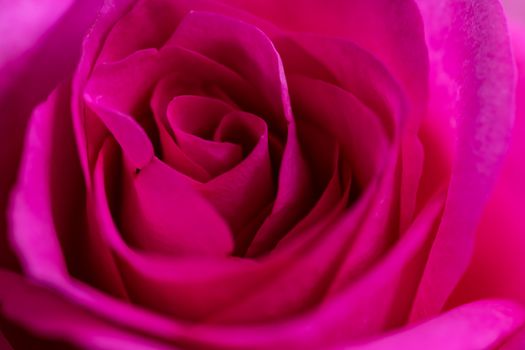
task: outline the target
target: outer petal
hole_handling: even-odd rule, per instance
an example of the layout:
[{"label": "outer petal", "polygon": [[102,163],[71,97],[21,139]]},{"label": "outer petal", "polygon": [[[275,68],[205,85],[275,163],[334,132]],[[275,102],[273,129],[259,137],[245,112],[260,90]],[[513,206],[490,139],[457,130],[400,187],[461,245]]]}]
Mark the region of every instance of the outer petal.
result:
[{"label": "outer petal", "polygon": [[[64,5],[53,4],[54,9],[59,11],[54,13],[54,20],[50,17],[38,22],[39,29],[30,29],[33,42],[40,34],[45,33],[30,50],[21,55],[22,50],[29,48],[29,42],[18,48],[18,55],[14,56],[14,50],[7,54],[11,59],[8,63],[0,65],[0,162],[2,169],[0,181],[0,264],[13,265],[7,258],[5,235],[7,198],[9,191],[15,180],[27,121],[35,105],[44,99],[54,87],[72,71],[78,59],[80,51],[81,37],[92,22],[101,4],[102,0],[78,0],[58,20],[57,13],[65,10],[69,1],[59,2]],[[16,20],[10,27],[7,33],[0,29],[0,36],[3,43],[8,33],[26,33],[19,26],[26,27],[26,23]],[[29,1],[13,2],[5,1],[0,8],[4,8],[8,3],[20,5]],[[5,9],[0,9],[2,16],[6,15]],[[25,40],[23,36],[16,36],[17,40]],[[0,17],[0,23],[4,24],[4,17]]]},{"label": "outer petal", "polygon": [[502,297],[511,298],[525,303],[525,271],[522,267],[525,263],[525,222],[522,217],[525,210],[525,185],[523,181],[525,174],[525,30],[515,27],[513,41],[519,76],[517,94],[517,109],[516,120],[510,149],[503,170],[493,194],[485,210],[479,227],[477,231],[477,238],[472,262],[466,274],[451,300],[454,305],[461,302],[481,297]]},{"label": "outer petal", "polygon": [[414,319],[438,313],[464,272],[470,260],[474,239],[474,232],[483,208],[494,182],[506,148],[512,123],[514,100],[514,69],[503,11],[499,2],[494,0],[454,0],[442,1],[418,0],[424,18],[430,49],[431,69],[431,81],[437,84],[433,87],[431,100],[436,104],[439,100],[445,108],[439,117],[453,116],[458,128],[454,135],[457,139],[456,151],[446,207],[441,224],[430,254],[413,310]]},{"label": "outer petal", "polygon": [[501,344],[502,340],[523,324],[525,314],[523,308],[516,304],[498,300],[487,300],[461,306],[438,317],[409,329],[403,330],[373,342],[359,346],[353,346],[345,347],[346,350],[392,350],[397,349],[412,350],[423,349],[434,350],[445,349],[453,350],[476,349],[489,349]]},{"label": "outer petal", "polygon": [[0,283],[10,287],[0,291],[0,304],[7,315],[17,322],[22,323],[29,329],[37,334],[42,334],[48,337],[62,339],[88,349],[119,349],[142,350],[150,349],[163,350],[176,350],[176,348],[144,337],[135,333],[120,329],[88,312],[81,307],[70,303],[60,295],[50,290],[31,283],[19,276],[0,270]]}]

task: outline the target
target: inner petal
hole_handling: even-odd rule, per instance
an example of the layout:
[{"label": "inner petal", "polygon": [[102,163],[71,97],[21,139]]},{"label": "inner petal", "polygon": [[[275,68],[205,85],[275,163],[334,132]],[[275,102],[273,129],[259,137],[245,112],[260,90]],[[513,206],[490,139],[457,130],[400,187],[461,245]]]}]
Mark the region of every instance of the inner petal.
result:
[{"label": "inner petal", "polygon": [[134,168],[124,162],[122,170],[123,174],[122,193],[117,211],[122,232],[129,243],[139,249],[162,255],[174,256],[187,255],[202,255],[225,256],[229,255],[233,249],[233,238],[227,224],[210,204],[193,187],[191,181],[156,158],[154,159],[136,175]]},{"label": "inner petal", "polygon": [[386,157],[390,142],[387,136],[386,131],[379,118],[350,93],[332,84],[306,77],[293,75],[289,77],[290,89],[294,110],[303,118],[325,130],[335,138],[342,147],[342,151],[346,154],[358,183],[362,187],[366,186],[386,163]]},{"label": "inner petal", "polygon": [[243,160],[243,151],[240,145],[227,142],[219,142],[209,141],[178,130],[175,132],[177,143],[181,150],[186,155],[208,172],[212,178],[228,170]]},{"label": "inner petal", "polygon": [[[232,142],[246,142],[246,145],[242,145],[243,149],[247,154],[243,160],[233,168],[208,182],[200,185],[201,192],[228,221],[236,237],[236,245],[241,244],[239,240],[241,233],[271,202],[275,196],[276,186],[275,173],[273,169],[270,157],[270,149],[268,133],[265,122],[258,117],[245,112],[230,112],[223,120],[215,136],[219,139],[228,140]],[[255,226],[253,230],[259,227]]]},{"label": "inner petal", "polygon": [[185,17],[173,35],[165,46],[180,46],[199,53],[232,69],[249,81],[253,82],[254,92],[263,103],[259,105],[260,110],[249,111],[266,118],[270,129],[283,136],[287,121],[291,119],[286,114],[284,96],[286,91],[280,58],[270,39],[259,29],[254,26],[235,19],[216,14],[200,12],[192,12]]},{"label": "inner petal", "polygon": [[232,142],[217,142],[213,140],[214,133],[226,113],[233,110],[231,106],[219,100],[211,98],[196,96],[177,96],[172,100],[168,106],[167,115],[168,122],[178,147],[193,161],[207,171],[210,176],[214,177],[231,168],[242,160],[243,156],[243,150],[241,146]]},{"label": "inner petal", "polygon": [[241,146],[244,154],[248,154],[265,134],[267,127],[265,122],[261,119],[249,113],[243,112],[232,112],[226,115],[222,119],[213,136],[214,141],[233,143],[237,144]]},{"label": "inner petal", "polygon": [[188,134],[192,134],[201,138],[211,140],[215,131],[225,114],[233,110],[232,106],[220,100],[203,96],[184,95],[180,96],[176,96],[169,104],[167,108],[167,118],[171,127],[174,132],[182,131]]}]

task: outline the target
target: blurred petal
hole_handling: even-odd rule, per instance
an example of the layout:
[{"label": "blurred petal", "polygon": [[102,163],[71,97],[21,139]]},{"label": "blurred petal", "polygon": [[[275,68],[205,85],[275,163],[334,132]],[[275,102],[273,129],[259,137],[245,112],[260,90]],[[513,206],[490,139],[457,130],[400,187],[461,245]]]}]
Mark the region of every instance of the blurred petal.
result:
[{"label": "blurred petal", "polygon": [[431,81],[435,82],[431,95],[436,104],[442,103],[438,118],[456,117],[457,130],[451,129],[457,139],[456,151],[448,193],[447,204],[440,227],[431,250],[413,310],[413,319],[419,319],[439,312],[466,269],[470,260],[474,242],[474,232],[489,194],[493,186],[506,150],[513,119],[515,78],[513,61],[507,32],[505,16],[498,0],[462,1],[451,0],[439,2],[427,0],[418,0],[423,16],[428,38],[431,63]]},{"label": "blurred petal", "polygon": [[[53,139],[57,130],[67,127],[67,125],[60,125],[55,129],[57,123],[54,121],[67,117],[68,104],[62,99],[66,93],[63,89],[59,89],[43,104],[36,108],[28,128],[22,162],[17,185],[13,190],[9,215],[11,231],[9,237],[26,272],[38,278],[56,280],[66,274],[67,268],[54,224],[52,198],[54,194],[51,184],[52,168],[54,154]],[[65,168],[71,167],[71,164],[61,164]],[[63,147],[67,149],[68,144]]]},{"label": "blurred petal", "polygon": [[515,126],[513,132],[509,152],[505,160],[503,170],[492,195],[484,212],[476,234],[476,241],[472,262],[451,300],[452,305],[483,297],[511,298],[525,303],[525,271],[523,267],[525,263],[525,222],[523,218],[525,211],[525,184],[523,180],[525,176],[525,30],[515,27],[513,41],[519,76],[516,97],[517,106]]},{"label": "blurred petal", "polygon": [[506,301],[494,300],[487,300],[461,306],[435,318],[405,330],[400,331],[367,344],[336,348],[342,350],[395,350],[399,349],[410,350],[417,350],[421,349],[436,350],[444,349],[453,350],[476,349],[491,349],[498,345],[521,326],[525,318],[525,312],[521,306]]},{"label": "blurred petal", "polygon": [[29,282],[22,277],[0,269],[0,285],[9,287],[0,290],[0,304],[4,313],[14,321],[35,333],[46,337],[66,340],[83,348],[111,350],[127,349],[136,350],[156,349],[161,350],[176,349],[175,347],[160,343],[137,334],[117,327],[92,314],[80,306],[71,303],[61,295],[56,292]]},{"label": "blurred petal", "polygon": [[[53,2],[53,10],[49,8],[51,1],[46,1],[42,11],[55,14],[47,18],[41,18],[42,22],[38,21],[35,28],[29,29],[25,22],[17,20],[13,23],[5,22],[1,17],[0,22],[10,24],[8,32],[0,31],[1,42],[13,33],[23,33],[27,30],[31,31],[32,41],[40,37],[34,44],[30,44],[23,35],[13,37],[23,43],[24,47],[19,47],[17,56],[12,52],[8,54],[12,58],[8,63],[0,65],[0,109],[2,113],[0,120],[0,164],[2,164],[2,175],[0,179],[0,264],[7,264],[13,266],[13,262],[8,259],[9,255],[6,251],[5,235],[7,198],[10,189],[15,181],[27,122],[35,106],[46,98],[53,88],[73,70],[78,60],[82,37],[93,21],[101,5],[101,0],[81,0],[75,2],[65,11],[71,1]],[[6,13],[17,7],[33,1],[3,1],[0,7],[0,14],[7,16],[16,16],[12,13]],[[21,50],[26,50],[21,56]]]},{"label": "blurred petal", "polygon": [[521,329],[510,337],[503,343],[499,349],[500,350],[521,350],[525,348],[525,328],[522,327]]},{"label": "blurred petal", "polygon": [[5,350],[13,350],[13,349],[7,340],[4,336],[0,330],[0,349]]},{"label": "blurred petal", "polygon": [[39,37],[40,37],[69,9],[74,0],[69,0],[61,1],[57,3],[52,0],[21,0],[16,2],[4,2],[0,3],[0,35],[3,39],[0,42],[0,67],[10,60],[15,58],[19,55],[33,46]]}]

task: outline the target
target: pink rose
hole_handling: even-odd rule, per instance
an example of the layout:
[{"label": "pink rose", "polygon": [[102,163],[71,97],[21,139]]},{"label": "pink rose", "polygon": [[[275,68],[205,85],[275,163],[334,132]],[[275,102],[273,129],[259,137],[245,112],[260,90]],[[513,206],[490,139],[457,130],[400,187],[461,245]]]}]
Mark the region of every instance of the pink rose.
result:
[{"label": "pink rose", "polygon": [[[101,3],[80,0],[32,14],[35,26],[27,26],[29,12],[2,4],[10,15],[1,18],[15,29],[2,46],[0,74],[0,160],[3,170],[0,185],[0,263],[1,347],[20,349],[69,346],[91,349],[450,349],[520,348],[525,342],[521,329],[525,322],[525,277],[522,271],[523,232],[521,175],[523,105],[518,94],[517,123],[513,130],[516,93],[523,94],[521,76],[516,90],[515,58],[520,75],[525,64],[525,39],[516,35],[511,48],[504,11],[498,1],[420,0],[285,1],[199,0],[110,0]],[[11,39],[18,30],[24,40]]]}]

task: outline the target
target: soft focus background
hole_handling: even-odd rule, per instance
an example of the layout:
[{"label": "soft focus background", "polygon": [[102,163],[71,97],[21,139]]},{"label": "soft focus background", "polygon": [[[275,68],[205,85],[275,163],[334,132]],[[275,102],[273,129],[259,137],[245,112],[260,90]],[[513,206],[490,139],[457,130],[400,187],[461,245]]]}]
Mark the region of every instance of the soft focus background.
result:
[{"label": "soft focus background", "polygon": [[512,19],[520,21],[520,22],[525,24],[525,1],[523,0],[503,0],[503,4],[505,8],[507,13]]},{"label": "soft focus background", "polygon": [[[42,32],[58,19],[71,5],[74,0],[0,0],[0,67],[4,64],[32,46],[40,36]],[[12,24],[17,22],[17,26]]]}]

